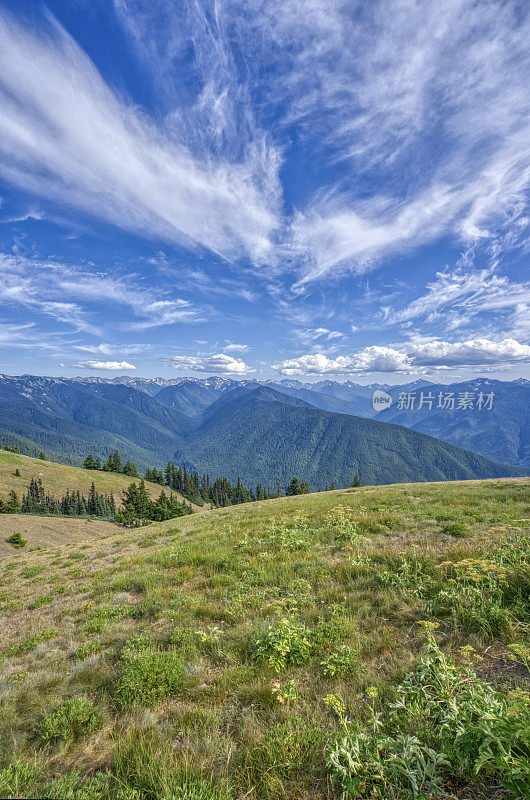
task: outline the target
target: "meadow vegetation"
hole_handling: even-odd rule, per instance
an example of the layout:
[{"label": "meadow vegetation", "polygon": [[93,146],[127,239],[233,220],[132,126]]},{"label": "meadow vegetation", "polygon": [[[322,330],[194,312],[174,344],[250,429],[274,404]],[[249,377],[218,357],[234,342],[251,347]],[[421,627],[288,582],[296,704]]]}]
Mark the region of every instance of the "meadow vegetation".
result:
[{"label": "meadow vegetation", "polygon": [[517,480],[370,487],[283,498],[207,512],[97,538],[35,550],[13,548],[0,562],[0,664],[0,797],[135,800],[162,798],[185,800],[313,800],[339,798],[505,800],[530,797],[530,482]]}]

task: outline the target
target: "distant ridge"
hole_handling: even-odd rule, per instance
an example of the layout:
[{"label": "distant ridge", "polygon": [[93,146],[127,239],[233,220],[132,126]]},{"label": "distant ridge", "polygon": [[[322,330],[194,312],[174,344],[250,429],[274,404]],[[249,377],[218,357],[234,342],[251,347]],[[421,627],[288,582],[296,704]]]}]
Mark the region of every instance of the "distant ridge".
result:
[{"label": "distant ridge", "polygon": [[[274,485],[279,480],[283,488],[294,474],[308,480],[314,490],[333,483],[338,487],[348,485],[357,471],[364,483],[377,483],[515,476],[524,474],[524,469],[508,466],[407,428],[317,407],[303,398],[312,397],[312,390],[290,385],[220,379],[185,379],[157,389],[155,396],[124,381],[1,376],[0,381],[0,443],[16,446],[27,454],[35,455],[42,449],[55,459],[78,465],[89,451],[101,459],[116,448],[142,471],[151,466],[163,467],[168,460],[185,463],[194,469],[254,484]],[[357,391],[356,386],[327,386],[326,397],[332,398],[330,391],[340,392]],[[285,390],[297,392],[295,398]]]}]

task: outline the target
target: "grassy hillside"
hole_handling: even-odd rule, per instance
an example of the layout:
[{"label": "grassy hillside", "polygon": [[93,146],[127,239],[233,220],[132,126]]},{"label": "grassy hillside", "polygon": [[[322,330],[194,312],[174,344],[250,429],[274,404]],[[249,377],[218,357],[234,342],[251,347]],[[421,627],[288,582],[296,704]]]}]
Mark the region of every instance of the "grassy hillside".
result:
[{"label": "grassy hillside", "polygon": [[323,493],[238,506],[96,538],[31,551],[15,550],[0,562],[0,654],[3,677],[0,687],[0,797],[66,797],[82,800],[173,798],[196,800],[328,800],[342,798],[487,798],[498,800],[530,796],[529,648],[524,639],[530,622],[529,587],[530,481],[516,479],[448,484],[410,484]]},{"label": "grassy hillside", "polygon": [[[57,497],[62,496],[67,488],[75,490],[87,495],[93,481],[98,492],[114,493],[117,504],[121,498],[123,490],[134,480],[127,476],[107,472],[90,470],[38,459],[5,451],[0,449],[0,499],[7,499],[10,490],[15,490],[20,498],[27,488],[31,478],[41,478],[46,489]],[[146,482],[146,487],[151,498],[156,499],[163,487],[157,484]],[[14,475],[17,468],[20,473],[20,477]],[[195,511],[199,509],[198,505],[194,507]]]}]

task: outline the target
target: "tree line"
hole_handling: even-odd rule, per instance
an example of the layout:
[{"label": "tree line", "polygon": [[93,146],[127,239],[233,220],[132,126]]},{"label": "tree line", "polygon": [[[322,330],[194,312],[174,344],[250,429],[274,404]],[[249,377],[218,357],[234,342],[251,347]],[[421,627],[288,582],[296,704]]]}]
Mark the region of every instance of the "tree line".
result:
[{"label": "tree line", "polygon": [[7,501],[0,501],[0,513],[16,513],[63,516],[90,517],[98,517],[106,519],[113,519],[116,513],[116,504],[113,494],[99,493],[93,481],[87,497],[78,490],[67,490],[61,498],[57,498],[46,490],[41,479],[31,478],[29,486],[20,501],[15,491],[11,491]]},{"label": "tree line", "polygon": [[161,521],[192,513],[191,505],[179,502],[172,492],[168,495],[163,489],[156,500],[151,500],[142,479],[138,485],[132,482],[122,493],[122,507],[118,508],[112,492],[110,494],[98,492],[93,481],[87,496],[76,490],[67,489],[65,494],[59,499],[46,490],[41,479],[31,478],[27,491],[19,498],[15,491],[10,491],[7,501],[0,500],[0,513],[14,513],[82,517],[95,517],[105,519],[112,519],[123,524],[130,524],[146,521]]},{"label": "tree line", "polygon": [[[144,480],[161,485],[181,494],[186,499],[197,504],[211,503],[215,507],[219,507],[275,498],[283,496],[279,482],[275,488],[265,487],[260,483],[255,487],[245,486],[239,477],[235,483],[225,477],[219,477],[212,481],[208,474],[201,474],[197,471],[188,470],[185,465],[177,465],[170,461],[163,470],[156,467],[145,469]],[[124,474],[138,478],[138,472],[134,463],[128,460],[123,465],[119,451],[115,449],[114,453],[110,453],[103,464],[89,453],[82,465],[87,469],[93,469]],[[310,492],[309,483],[294,476],[285,491],[285,496],[291,496]],[[356,472],[350,487],[361,486],[360,478]],[[336,489],[333,481],[330,486],[325,487],[324,491]]]}]

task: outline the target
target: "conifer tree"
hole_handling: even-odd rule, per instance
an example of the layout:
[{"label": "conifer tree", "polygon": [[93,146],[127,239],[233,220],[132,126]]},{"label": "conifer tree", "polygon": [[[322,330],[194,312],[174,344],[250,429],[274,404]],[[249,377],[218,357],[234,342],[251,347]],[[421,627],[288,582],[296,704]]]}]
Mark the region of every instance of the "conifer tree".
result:
[{"label": "conifer tree", "polygon": [[95,469],[97,468],[97,464],[91,453],[89,453],[83,463],[83,467],[86,469]]}]

